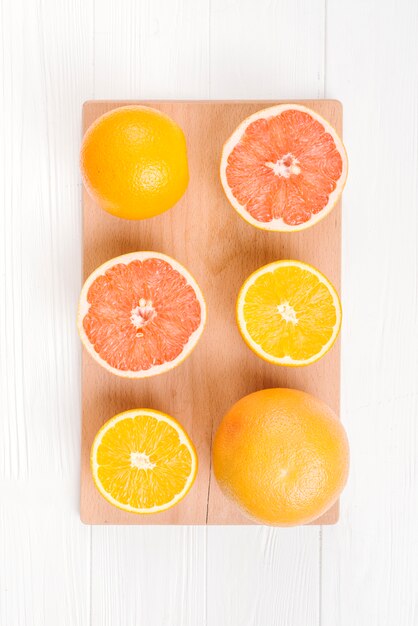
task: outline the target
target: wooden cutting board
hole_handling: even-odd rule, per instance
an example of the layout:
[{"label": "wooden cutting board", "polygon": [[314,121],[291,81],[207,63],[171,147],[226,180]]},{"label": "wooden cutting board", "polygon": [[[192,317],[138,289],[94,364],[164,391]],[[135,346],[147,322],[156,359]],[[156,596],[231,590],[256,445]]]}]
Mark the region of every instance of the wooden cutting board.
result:
[{"label": "wooden cutting board", "polygon": [[[227,202],[219,180],[219,163],[223,144],[241,120],[260,109],[281,101],[212,102],[142,101],[133,104],[145,104],[164,111],[182,127],[187,139],[190,170],[190,182],[187,192],[178,204],[163,215],[141,222],[126,221],[107,214],[83,191],[84,234],[84,279],[98,266],[112,257],[139,250],[153,250],[170,255],[186,266],[198,281],[207,302],[208,318],[203,336],[191,356],[175,369],[165,374],[143,380],[126,380],[106,372],[84,350],[82,368],[81,517],[83,522],[90,524],[252,524],[221,493],[211,470],[211,446],[213,434],[226,411],[241,397],[259,389],[275,387],[293,387],[314,394],[326,402],[339,414],[340,402],[340,340],[318,363],[302,368],[288,368],[268,364],[253,354],[240,337],[234,318],[236,297],[243,281],[258,267],[277,259],[296,259],[310,263],[324,273],[339,291],[341,268],[341,206],[337,206],[330,215],[313,228],[297,233],[285,234],[261,231],[246,223]],[[141,407],[155,408],[172,415],[186,428],[196,446],[199,459],[199,472],[193,488],[183,501],[169,511],[154,515],[137,515],[122,511],[107,503],[97,491],[92,481],[89,463],[90,450],[95,434],[104,422],[120,411]],[[301,102],[326,118],[342,134],[342,106],[337,100],[307,100]],[[110,110],[133,102],[103,101],[88,101],[83,106],[83,133],[97,117]],[[337,504],[315,524],[334,524],[339,518],[339,508]]]}]

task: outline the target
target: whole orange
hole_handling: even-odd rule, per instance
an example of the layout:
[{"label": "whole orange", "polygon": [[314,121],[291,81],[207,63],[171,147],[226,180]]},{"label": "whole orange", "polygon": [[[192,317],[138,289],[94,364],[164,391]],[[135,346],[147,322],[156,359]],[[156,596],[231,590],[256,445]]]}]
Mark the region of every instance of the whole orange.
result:
[{"label": "whole orange", "polygon": [[222,491],[238,505],[244,514],[262,523],[280,526],[290,526],[309,523],[324,513],[335,503],[347,480],[349,464],[349,448],[345,431],[334,412],[322,401],[306,393],[291,389],[276,388],[259,391],[246,396],[237,402],[224,417],[215,436],[213,450],[213,463],[215,475]]},{"label": "whole orange", "polygon": [[187,188],[189,177],[186,144],[183,132],[176,122],[162,112],[152,108],[143,106],[126,106],[112,110],[98,118],[88,129],[84,137],[81,150],[81,169],[84,183],[90,195],[101,207],[113,215],[127,219],[144,219],[160,214],[173,206],[182,196]]}]

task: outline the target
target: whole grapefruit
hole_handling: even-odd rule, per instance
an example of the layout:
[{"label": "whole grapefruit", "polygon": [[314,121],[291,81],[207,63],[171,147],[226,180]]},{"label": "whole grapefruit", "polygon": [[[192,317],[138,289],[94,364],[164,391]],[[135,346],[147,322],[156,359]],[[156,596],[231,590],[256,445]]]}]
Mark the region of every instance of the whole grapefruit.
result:
[{"label": "whole grapefruit", "polygon": [[244,514],[261,523],[282,526],[292,526],[311,522],[327,511],[337,500],[347,480],[349,465],[349,448],[345,431],[334,412],[325,403],[309,394],[293,389],[276,388],[255,392],[239,400],[224,417],[215,436],[213,450],[213,465],[216,478],[224,494],[235,502]]}]

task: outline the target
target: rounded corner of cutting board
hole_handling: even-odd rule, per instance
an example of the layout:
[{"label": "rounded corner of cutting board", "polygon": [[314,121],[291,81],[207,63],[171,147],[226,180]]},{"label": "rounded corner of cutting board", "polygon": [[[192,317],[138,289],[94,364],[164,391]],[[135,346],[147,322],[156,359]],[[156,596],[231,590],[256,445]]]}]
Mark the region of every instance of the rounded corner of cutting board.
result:
[{"label": "rounded corner of cutting board", "polygon": [[[88,194],[83,193],[83,249],[85,270],[90,271],[108,258],[140,248],[164,252],[185,263],[192,274],[199,276],[209,311],[207,326],[196,350],[182,365],[167,374],[137,382],[109,375],[90,359],[83,359],[82,388],[83,424],[80,521],[85,525],[108,524],[183,524],[238,525],[247,524],[220,492],[210,471],[210,443],[212,434],[225,411],[240,397],[256,389],[271,386],[292,386],[316,394],[338,411],[340,395],[340,353],[338,344],[318,363],[307,368],[282,368],[268,364],[254,356],[240,339],[236,330],[233,308],[218,294],[231,293],[231,302],[239,286],[252,270],[274,258],[276,249],[278,258],[300,258],[319,267],[338,287],[341,273],[341,213],[338,209],[312,229],[291,234],[265,233],[246,227],[225,198],[220,184],[216,184],[223,136],[213,131],[225,117],[222,129],[235,124],[257,110],[282,102],[299,102],[330,119],[340,133],[342,126],[342,104],[337,100],[265,100],[261,101],[182,101],[145,101],[135,102],[159,108],[172,115],[184,129],[191,147],[189,156],[191,176],[188,191],[178,205],[161,217],[139,223],[112,219],[96,207]],[[152,405],[177,417],[190,433],[198,448],[200,468],[196,482],[186,500],[156,519],[151,516],[127,517],[117,509],[100,502],[101,497],[91,486],[89,455],[94,436],[104,421],[122,410],[143,405]],[[83,133],[96,118],[113,108],[136,103],[131,101],[87,101],[83,105]],[[316,525],[337,524],[339,517],[338,501],[326,514],[311,524]],[[224,346],[224,356],[221,360],[214,345]],[[222,312],[222,317],[209,314],[214,310]],[[238,237],[223,236],[237,230]],[[201,255],[206,248],[211,254]],[[193,232],[193,238],[184,235]],[[222,223],[218,218],[222,210]],[[223,385],[228,376],[228,386]]]}]

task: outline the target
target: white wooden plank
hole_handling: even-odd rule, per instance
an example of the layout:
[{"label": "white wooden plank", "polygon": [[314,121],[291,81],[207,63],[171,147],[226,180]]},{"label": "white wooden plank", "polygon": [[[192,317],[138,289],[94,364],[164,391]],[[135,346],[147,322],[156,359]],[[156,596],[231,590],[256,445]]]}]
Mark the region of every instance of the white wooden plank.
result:
[{"label": "white wooden plank", "polygon": [[323,528],[322,621],[323,626],[352,626],[392,626],[396,624],[416,624],[418,620],[418,599],[416,582],[418,574],[418,534],[416,521],[418,516],[417,487],[418,478],[417,459],[418,411],[417,398],[412,395],[404,398],[395,396],[392,400],[369,404],[347,412],[352,452],[351,476],[342,504],[342,514],[339,526]]},{"label": "white wooden plank", "polygon": [[94,575],[92,581],[92,626],[137,626],[142,623],[157,626],[177,625],[188,626],[204,625],[206,608],[205,588],[206,576],[206,527],[94,527],[92,557]]},{"label": "white wooden plank", "polygon": [[89,621],[90,554],[89,550],[90,528],[80,525],[77,508],[77,492],[73,481],[44,480],[40,484],[29,484],[25,481],[14,481],[0,482],[1,503],[0,512],[0,624],[11,626],[87,626]]},{"label": "white wooden plank", "polygon": [[388,626],[417,623],[418,534],[417,407],[416,382],[418,378],[417,283],[418,125],[418,76],[416,71],[418,6],[413,0],[352,2],[347,0],[328,0],[326,84],[326,96],[343,99],[345,110],[345,138],[349,153],[350,171],[345,194],[344,213],[343,305],[345,313],[343,336],[343,416],[351,443],[352,457],[351,477],[342,504],[341,522],[337,527],[323,529],[322,626]]},{"label": "white wooden plank", "polygon": [[[324,0],[309,2],[277,2],[262,0],[256,3],[249,0],[211,0],[211,77],[210,96],[215,99],[288,98],[322,97],[324,86],[323,62],[324,54]],[[317,626],[319,617],[319,528],[307,528],[288,530],[259,527],[241,528],[212,528],[208,530],[208,626],[259,626],[263,625],[282,626]]]},{"label": "white wooden plank", "polygon": [[52,0],[39,0],[29,3],[17,0],[1,4],[0,107],[0,193],[2,200],[0,215],[0,396],[2,400],[0,429],[0,623],[12,626],[86,626],[89,622],[90,582],[90,529],[81,526],[78,517],[79,437],[80,433],[79,344],[74,322],[80,282],[80,187],[78,167],[81,102],[91,95],[91,67],[92,0],[56,3]]},{"label": "white wooden plank", "polygon": [[100,11],[95,12],[95,98],[100,99],[180,99],[207,98],[209,93],[209,0],[151,0],[139,2],[124,0],[120,2],[106,0],[100,3]]},{"label": "white wooden plank", "polygon": [[210,94],[213,99],[249,99],[318,98],[323,97],[324,79],[323,61],[324,57],[324,20],[325,0],[295,0],[291,2],[278,2],[273,0],[211,0],[211,61]]},{"label": "white wooden plank", "polygon": [[319,528],[278,529],[262,527],[209,527],[208,532],[208,590],[207,594],[208,626],[229,626],[235,624],[242,626],[300,626],[317,625],[319,617]]},{"label": "white wooden plank", "polygon": [[91,3],[80,0],[69,3],[39,0],[28,4],[21,1],[5,3],[1,23],[4,47],[0,156],[1,181],[3,202],[0,218],[2,253],[0,257],[1,292],[0,344],[0,394],[3,404],[3,416],[0,425],[1,440],[7,442],[4,454],[0,455],[0,477],[32,478],[36,475],[75,475],[78,467],[80,419],[79,359],[80,349],[74,320],[80,286],[80,182],[78,166],[81,102],[91,94]]}]

